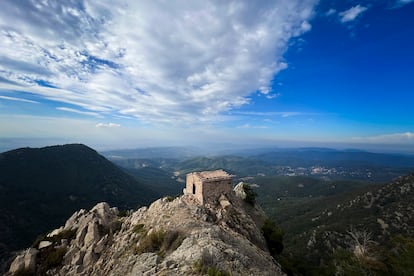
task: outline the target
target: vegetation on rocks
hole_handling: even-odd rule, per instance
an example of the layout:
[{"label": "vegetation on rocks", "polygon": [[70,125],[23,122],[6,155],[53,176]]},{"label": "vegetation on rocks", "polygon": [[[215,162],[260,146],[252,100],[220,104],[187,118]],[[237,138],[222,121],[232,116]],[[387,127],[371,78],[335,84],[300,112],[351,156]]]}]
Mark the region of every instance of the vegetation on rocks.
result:
[{"label": "vegetation on rocks", "polygon": [[[274,202],[271,211],[287,234],[283,237],[284,250],[277,258],[286,273],[294,275],[414,275],[414,209],[412,205],[414,198],[414,174],[406,176],[401,177],[387,184],[365,186],[347,193],[325,196],[308,187],[307,193],[312,193],[314,197],[308,197],[303,189],[312,185],[302,180],[299,184],[292,186],[299,191],[295,195],[293,189],[283,193],[284,187],[279,188],[280,192],[274,191],[273,195],[280,196],[278,200]],[[326,182],[327,188],[334,189],[338,187]],[[260,188],[265,187],[259,183]],[[316,188],[323,186],[317,184]]]},{"label": "vegetation on rocks", "polygon": [[278,255],[282,253],[284,247],[283,246],[283,238],[284,234],[283,230],[279,227],[277,226],[275,222],[269,219],[267,219],[263,225],[262,228],[262,232],[269,250],[272,256],[276,257]]},{"label": "vegetation on rocks", "polygon": [[207,251],[203,251],[200,259],[195,262],[193,266],[194,270],[194,272],[198,274],[199,275],[203,275],[207,274],[209,276],[229,276],[231,275],[228,271],[217,268],[216,263],[213,256],[210,255]]},{"label": "vegetation on rocks", "polygon": [[40,253],[40,266],[38,269],[38,274],[40,275],[44,275],[47,271],[51,269],[59,266],[62,264],[63,258],[67,251],[67,247],[59,247],[57,248],[51,247],[44,250],[43,249]]},{"label": "vegetation on rocks", "polygon": [[[143,275],[187,275],[197,273],[205,275],[225,276],[230,275],[230,271],[235,275],[282,275],[281,271],[265,248],[265,242],[252,217],[254,208],[242,203],[242,199],[235,196],[227,197],[230,204],[224,207],[220,204],[200,206],[191,197],[184,195],[170,202],[166,197],[155,201],[148,207],[142,207],[126,217],[119,218],[117,209],[109,207],[107,203],[99,203],[89,211],[83,210],[74,213],[66,222],[64,226],[52,231],[52,233],[68,233],[61,230],[76,229],[76,236],[70,243],[64,242],[49,245],[39,250],[31,248],[38,256],[32,261],[33,267],[42,268],[42,275],[46,274],[75,276],[80,274],[95,275]],[[29,253],[22,253],[13,262],[13,269],[9,270],[10,274],[28,267],[23,261]],[[226,213],[232,209],[232,221],[226,220]],[[118,231],[113,230],[116,221],[122,221]],[[100,229],[110,229],[108,233]],[[36,274],[41,270],[36,269]]]},{"label": "vegetation on rocks", "polygon": [[75,238],[77,229],[65,229],[63,230],[57,234],[50,237],[46,235],[48,234],[41,235],[33,242],[32,247],[32,248],[36,248],[38,247],[40,242],[43,241],[49,241],[55,244],[58,243],[60,243],[61,240],[67,240],[68,243],[73,239]]},{"label": "vegetation on rocks", "polygon": [[246,195],[245,199],[244,200],[251,205],[255,205],[256,201],[257,193],[253,190],[252,186],[246,183],[243,184],[243,189]]},{"label": "vegetation on rocks", "polygon": [[139,254],[151,252],[155,252],[160,256],[164,256],[167,252],[171,252],[178,248],[181,244],[184,239],[184,235],[179,231],[174,230],[170,231],[159,230],[157,231],[153,231],[147,235],[146,235],[140,239],[139,244],[135,247],[134,252],[135,254]]}]

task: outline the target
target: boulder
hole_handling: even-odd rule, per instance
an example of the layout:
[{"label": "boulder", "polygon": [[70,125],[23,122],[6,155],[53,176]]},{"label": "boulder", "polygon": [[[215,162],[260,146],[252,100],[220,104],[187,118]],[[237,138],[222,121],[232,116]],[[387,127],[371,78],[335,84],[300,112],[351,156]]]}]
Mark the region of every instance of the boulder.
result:
[{"label": "boulder", "polygon": [[40,249],[48,247],[52,245],[53,243],[50,241],[41,241],[39,244],[38,248],[40,251]]},{"label": "boulder", "polygon": [[17,256],[12,263],[9,270],[10,274],[14,275],[13,274],[20,270],[25,270],[34,271],[36,266],[36,257],[39,251],[38,250],[33,248],[29,248],[23,252],[23,254]]},{"label": "boulder", "polygon": [[234,188],[234,193],[235,191],[236,196],[244,200],[246,197],[247,196],[244,190],[244,184],[245,186],[244,182],[239,182]]}]

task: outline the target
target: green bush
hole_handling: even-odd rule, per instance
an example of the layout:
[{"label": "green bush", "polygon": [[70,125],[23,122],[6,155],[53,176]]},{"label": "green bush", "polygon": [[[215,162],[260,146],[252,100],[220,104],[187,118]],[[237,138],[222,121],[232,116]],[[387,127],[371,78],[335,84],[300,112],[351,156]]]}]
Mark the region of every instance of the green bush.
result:
[{"label": "green bush", "polygon": [[392,239],[394,249],[390,252],[388,257],[387,262],[390,268],[394,275],[414,275],[414,239],[409,237],[397,236]]},{"label": "green bush", "polygon": [[77,227],[76,229],[72,229],[66,230],[61,231],[60,233],[52,237],[48,238],[48,240],[53,242],[54,243],[59,242],[63,239],[65,239],[69,242],[75,238],[76,237]]},{"label": "green bush", "polygon": [[263,225],[261,230],[266,241],[267,245],[268,248],[272,256],[276,257],[275,256],[280,254],[283,250],[283,238],[284,234],[283,230],[276,225],[272,220],[268,219],[267,219]]},{"label": "green bush", "polygon": [[136,224],[135,226],[134,224],[133,231],[134,232],[138,234],[140,234],[144,232],[145,230],[144,226],[146,225],[143,224]]},{"label": "green bush", "polygon": [[232,275],[228,272],[223,270],[220,270],[215,267],[209,267],[207,270],[207,275],[210,276],[229,276]]},{"label": "green bush", "polygon": [[175,195],[175,196],[168,195],[167,197],[166,195],[166,198],[168,202],[172,202],[174,200],[178,197],[179,197],[179,195]]},{"label": "green bush", "polygon": [[195,273],[204,275],[206,274],[210,276],[230,276],[231,274],[225,270],[221,270],[216,267],[216,262],[213,258],[213,257],[207,250],[203,250],[202,254],[200,259],[196,261],[193,265],[193,269]]},{"label": "green bush", "polygon": [[33,248],[38,248],[39,245],[41,241],[43,241],[47,238],[47,234],[41,234],[43,235],[39,235],[34,241],[31,246]]},{"label": "green bush", "polygon": [[32,270],[28,269],[21,269],[17,271],[12,275],[15,276],[34,276],[35,274]]},{"label": "green bush", "polygon": [[40,266],[37,268],[36,275],[46,275],[47,271],[53,268],[58,267],[62,264],[64,257],[67,251],[67,247],[59,247],[57,248],[51,247],[47,248],[44,248],[46,249],[40,251],[40,257],[39,262]]},{"label": "green bush", "polygon": [[127,217],[129,214],[129,210],[120,210],[118,214],[118,217]]},{"label": "green bush", "polygon": [[67,251],[67,248],[63,247],[59,247],[61,248],[57,248],[49,252],[46,256],[43,263],[46,268],[48,269],[56,267],[62,264],[63,258]]},{"label": "green bush", "polygon": [[161,230],[157,231],[154,231],[150,234],[142,238],[139,243],[135,250],[135,253],[138,254],[150,252],[156,252],[160,250],[165,234],[165,232]]},{"label": "green bush", "polygon": [[181,232],[177,231],[169,231],[165,233],[161,248],[159,249],[164,252],[171,252],[176,250],[182,243],[185,237],[184,236]]},{"label": "green bush", "polygon": [[256,201],[257,194],[249,184],[244,183],[243,185],[243,189],[246,195],[246,198],[244,200],[248,203],[252,205],[255,205]]},{"label": "green bush", "polygon": [[139,254],[147,252],[157,252],[160,256],[164,256],[166,253],[171,252],[178,248],[181,244],[184,239],[184,237],[182,233],[178,231],[166,231],[161,230],[157,231],[154,231],[150,234],[146,236],[141,239],[138,246],[134,250],[135,254]]}]

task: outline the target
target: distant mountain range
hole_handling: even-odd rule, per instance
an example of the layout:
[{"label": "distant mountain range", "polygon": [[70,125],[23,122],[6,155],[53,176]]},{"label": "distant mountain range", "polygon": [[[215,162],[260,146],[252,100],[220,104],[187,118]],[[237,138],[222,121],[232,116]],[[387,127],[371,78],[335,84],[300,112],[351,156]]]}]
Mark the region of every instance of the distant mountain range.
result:
[{"label": "distant mountain range", "polygon": [[345,171],[345,173],[337,173],[337,177],[347,177],[352,176],[353,179],[367,179],[385,182],[414,170],[414,155],[375,153],[354,149],[338,150],[326,148],[263,148],[242,150],[238,149],[231,149],[214,154],[206,154],[200,151],[175,147],[177,148],[153,148],[104,152],[103,154],[120,166],[127,168],[135,168],[152,167],[159,168],[170,173],[177,172],[183,175],[188,172],[196,170],[203,170],[224,169],[240,177],[256,175],[278,175],[283,174],[279,167],[305,168],[316,167],[325,167]]},{"label": "distant mountain range", "polygon": [[0,259],[4,260],[11,251],[25,247],[40,234],[63,223],[65,218],[80,208],[89,209],[98,202],[105,201],[122,209],[136,208],[151,202],[164,194],[156,192],[142,181],[138,181],[134,178],[89,147],[79,144],[40,148],[22,148],[6,152],[0,154]]},{"label": "distant mountain range", "polygon": [[144,158],[151,159],[159,158],[180,159],[187,158],[195,156],[198,154],[205,153],[203,150],[194,148],[180,147],[152,147],[148,148],[126,149],[104,151],[101,153],[108,158],[113,159],[146,159]]}]

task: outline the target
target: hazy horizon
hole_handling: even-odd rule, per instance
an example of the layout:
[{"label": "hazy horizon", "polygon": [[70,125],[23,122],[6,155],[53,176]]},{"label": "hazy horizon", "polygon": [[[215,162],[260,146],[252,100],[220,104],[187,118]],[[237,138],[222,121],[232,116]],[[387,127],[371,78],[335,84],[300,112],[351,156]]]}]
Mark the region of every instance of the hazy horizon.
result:
[{"label": "hazy horizon", "polygon": [[105,152],[123,150],[130,150],[161,149],[169,149],[173,148],[192,151],[198,155],[219,155],[230,152],[230,153],[248,151],[279,150],[317,149],[335,150],[342,151],[361,151],[374,153],[393,154],[414,155],[414,151],[411,147],[407,147],[395,145],[378,145],[372,144],[368,145],[354,144],[316,143],[303,142],[281,141],[277,143],[259,144],[248,143],[242,144],[220,143],[198,144],[153,144],[127,145],[123,144],[117,145],[97,145],[85,143],[81,141],[62,141],[36,140],[32,141],[22,140],[15,140],[11,141],[0,139],[0,153],[20,148],[38,148],[70,144],[83,144],[96,150],[101,153]]}]

